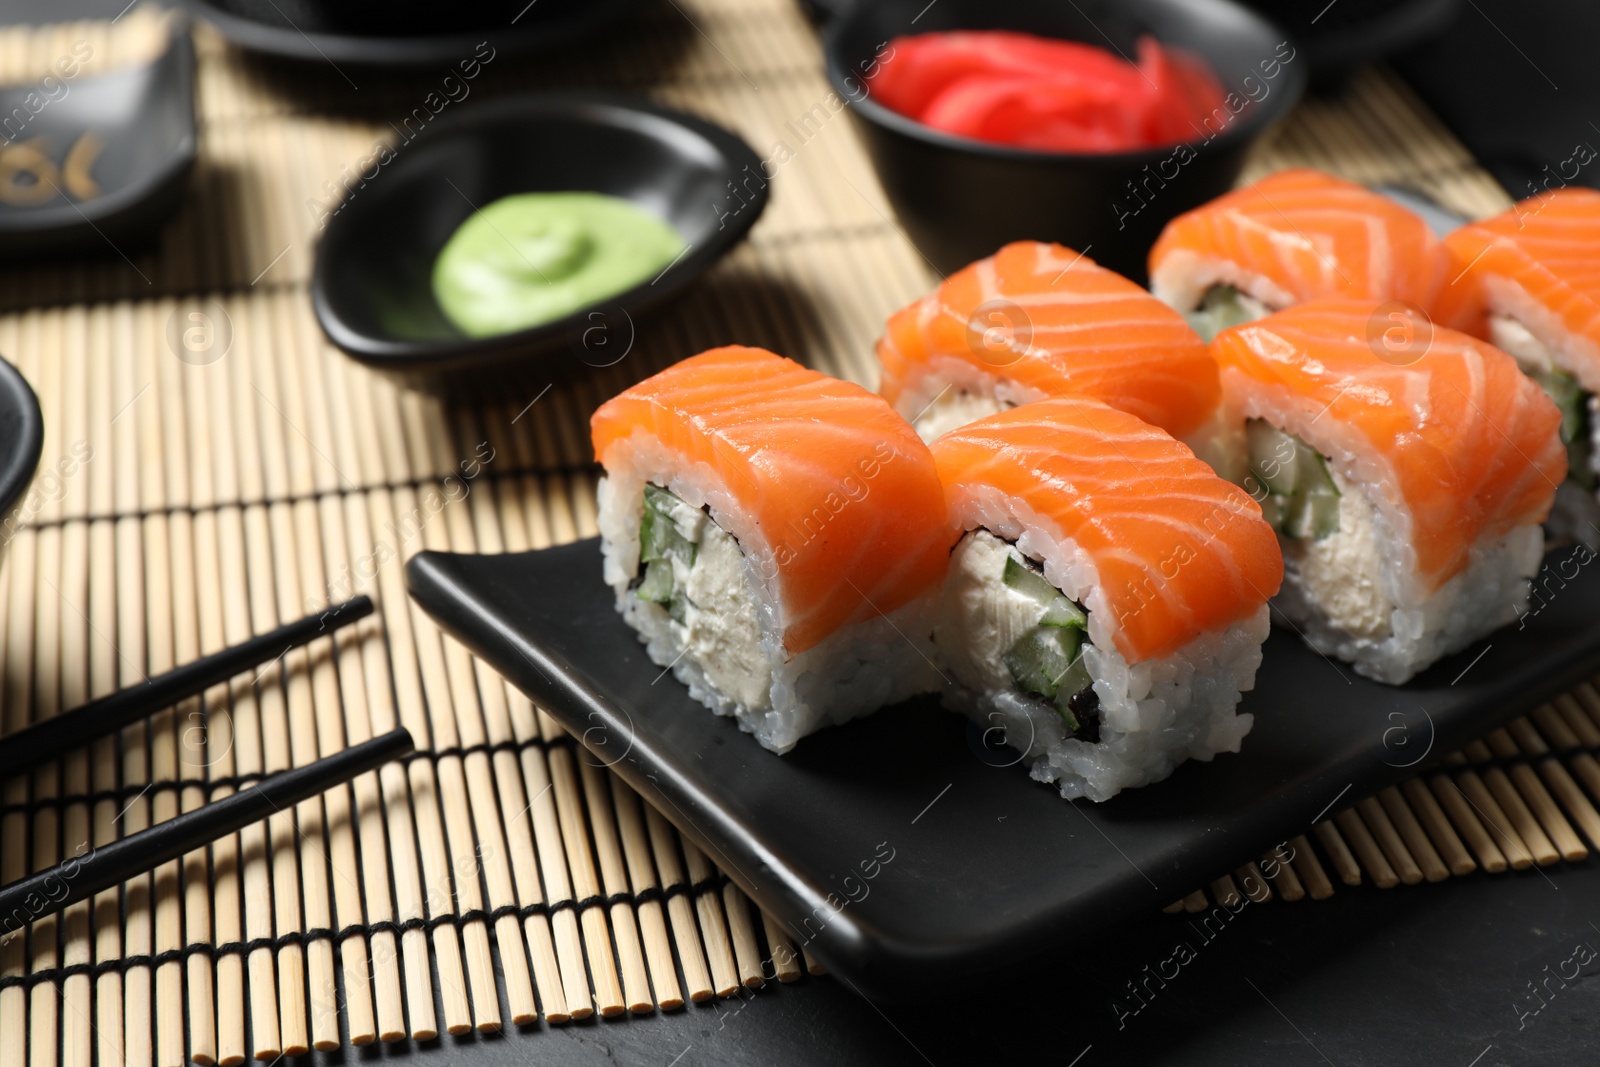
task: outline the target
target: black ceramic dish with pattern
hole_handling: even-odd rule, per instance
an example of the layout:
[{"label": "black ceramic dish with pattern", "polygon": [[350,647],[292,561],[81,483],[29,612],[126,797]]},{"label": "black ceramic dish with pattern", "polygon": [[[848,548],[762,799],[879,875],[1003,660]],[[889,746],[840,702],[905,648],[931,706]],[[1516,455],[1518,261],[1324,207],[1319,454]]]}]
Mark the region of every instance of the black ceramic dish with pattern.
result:
[{"label": "black ceramic dish with pattern", "polygon": [[[403,143],[353,189],[328,220],[316,254],[312,296],[318,320],[331,341],[357,361],[398,376],[409,385],[447,391],[480,391],[503,380],[613,364],[627,352],[638,318],[670,300],[740,241],[765,208],[770,190],[758,155],[739,137],[702,119],[632,96],[607,92],[532,94],[471,106],[428,127],[411,143]],[[595,191],[623,198],[673,225],[689,248],[654,279],[554,322],[498,336],[470,338],[447,319],[432,294],[432,272],[437,255],[451,235],[474,211],[504,196],[528,191]]]},{"label": "black ceramic dish with pattern", "polygon": [[49,77],[0,89],[0,234],[0,255],[6,258],[79,253],[127,256],[148,240],[178,208],[196,158],[197,143],[193,85],[195,56],[187,24],[175,19],[168,48],[152,62],[93,75],[81,71],[82,56],[70,52],[57,60]]}]

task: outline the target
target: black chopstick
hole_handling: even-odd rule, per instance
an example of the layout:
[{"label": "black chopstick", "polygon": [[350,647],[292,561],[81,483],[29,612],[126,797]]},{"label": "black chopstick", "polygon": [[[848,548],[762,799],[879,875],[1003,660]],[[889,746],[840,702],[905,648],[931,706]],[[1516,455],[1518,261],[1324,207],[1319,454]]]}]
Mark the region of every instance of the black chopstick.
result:
[{"label": "black chopstick", "polygon": [[150,679],[0,738],[0,780],[32,769],[43,762],[196,694],[327,633],[370,615],[375,608],[369,596],[361,595]]},{"label": "black chopstick", "polygon": [[232,795],[64,861],[54,867],[0,887],[0,936],[188,853],[412,751],[414,742],[407,729],[399,728],[315,762],[275,774]]}]

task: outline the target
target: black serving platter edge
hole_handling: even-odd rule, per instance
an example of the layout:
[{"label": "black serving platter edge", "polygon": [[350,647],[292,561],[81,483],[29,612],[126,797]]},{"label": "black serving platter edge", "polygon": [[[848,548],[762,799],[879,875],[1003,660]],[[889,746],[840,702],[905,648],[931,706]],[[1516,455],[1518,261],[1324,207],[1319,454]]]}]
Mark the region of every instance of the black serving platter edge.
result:
[{"label": "black serving platter edge", "polygon": [[1169,779],[1099,804],[1064,802],[1052,788],[1029,780],[1012,752],[928,697],[805,738],[789,755],[775,756],[689,698],[686,689],[648,660],[601,579],[597,539],[532,553],[484,557],[422,552],[407,565],[407,587],[426,612],[559,720],[598,762],[610,767],[659,809],[817,957],[866,995],[887,999],[914,997],[1070,953],[1128,920],[1167,905],[1387,785],[1403,780],[1491,728],[1586,678],[1600,663],[1600,626],[1589,607],[1600,595],[1593,553],[1571,546],[1550,552],[1539,580],[1542,593],[1526,616],[1400,687],[1381,686],[1327,660],[1280,627],[1269,638],[1255,688],[1241,706],[1257,720],[1241,754],[1182,765]]}]

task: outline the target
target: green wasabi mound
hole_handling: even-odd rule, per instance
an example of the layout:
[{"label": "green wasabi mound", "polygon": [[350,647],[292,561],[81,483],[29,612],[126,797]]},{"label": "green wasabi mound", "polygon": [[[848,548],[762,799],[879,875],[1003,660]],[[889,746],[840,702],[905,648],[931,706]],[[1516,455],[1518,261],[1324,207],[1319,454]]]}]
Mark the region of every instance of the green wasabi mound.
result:
[{"label": "green wasabi mound", "polygon": [[622,198],[592,192],[520,193],[490,203],[463,222],[440,252],[433,270],[433,290],[441,308],[455,325],[469,336],[484,337],[512,332],[552,322],[654,278],[686,250],[686,242],[670,225]]}]

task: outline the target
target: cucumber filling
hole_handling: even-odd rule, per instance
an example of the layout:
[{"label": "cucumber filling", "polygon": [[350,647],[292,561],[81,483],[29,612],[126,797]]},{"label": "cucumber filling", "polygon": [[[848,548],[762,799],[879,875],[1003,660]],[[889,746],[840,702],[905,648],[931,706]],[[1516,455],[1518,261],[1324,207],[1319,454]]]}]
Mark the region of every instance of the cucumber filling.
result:
[{"label": "cucumber filling", "polygon": [[1007,554],[1002,579],[1004,585],[1018,595],[1034,602],[1041,618],[1037,625],[1022,633],[1003,654],[1002,660],[1018,689],[1051,702],[1075,738],[1092,743],[1099,741],[1099,701],[1082,654],[1088,643],[1086,611],[1051,584],[1038,564],[1025,558],[1013,546]]},{"label": "cucumber filling", "polygon": [[1539,384],[1560,410],[1562,417],[1559,434],[1567,450],[1569,462],[1568,479],[1592,494],[1596,488],[1596,475],[1591,464],[1592,443],[1589,400],[1590,395],[1573,376],[1560,369],[1532,370],[1524,368],[1529,377]]},{"label": "cucumber filling", "polygon": [[1339,492],[1328,466],[1327,459],[1298,437],[1274,426],[1262,419],[1249,419],[1246,425],[1251,473],[1244,486],[1261,506],[1264,518],[1274,529],[1291,538],[1319,540],[1339,532]]},{"label": "cucumber filling", "polygon": [[684,577],[696,561],[701,534],[707,517],[704,511],[692,508],[673,493],[653,484],[647,484],[644,493],[640,535],[639,571],[630,587],[640,599],[663,605],[673,620],[681,624],[685,622],[687,603]]},{"label": "cucumber filling", "polygon": [[1265,317],[1272,310],[1259,301],[1226,284],[1217,284],[1207,291],[1196,308],[1184,315],[1192,327],[1207,343],[1225,329]]},{"label": "cucumber filling", "polygon": [[1593,446],[1590,393],[1568,372],[1556,365],[1550,350],[1519,322],[1505,315],[1491,315],[1489,321],[1491,342],[1514,357],[1525,374],[1541,387],[1561,411],[1560,437],[1567,449],[1569,461],[1568,479],[1590,493],[1596,490],[1597,480],[1592,465]]}]

